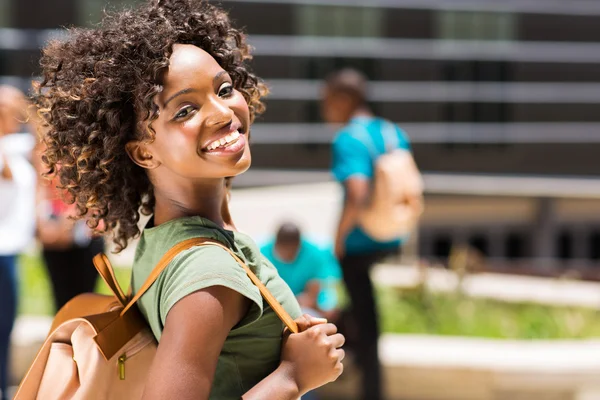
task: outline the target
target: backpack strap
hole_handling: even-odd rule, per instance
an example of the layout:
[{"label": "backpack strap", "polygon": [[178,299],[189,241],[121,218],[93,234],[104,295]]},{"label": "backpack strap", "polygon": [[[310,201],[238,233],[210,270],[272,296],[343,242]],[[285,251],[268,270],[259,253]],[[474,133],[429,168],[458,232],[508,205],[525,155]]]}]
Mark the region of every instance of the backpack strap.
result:
[{"label": "backpack strap", "polygon": [[382,136],[384,141],[384,145],[386,152],[390,152],[394,150],[399,148],[400,144],[397,129],[395,125],[389,121],[385,121],[385,125],[382,129]]},{"label": "backpack strap", "polygon": [[[381,128],[381,133],[384,144],[384,153],[390,152],[400,147],[400,143],[396,127],[391,121],[383,121],[383,125]],[[354,125],[360,130],[354,132],[359,135],[352,135],[357,139],[368,149],[372,156],[373,160],[376,160],[382,154],[377,148],[371,134],[365,126],[361,124],[355,123]]]},{"label": "backpack strap", "polygon": [[93,259],[93,263],[96,269],[104,281],[111,290],[123,307],[127,305],[127,300],[129,297],[124,294],[117,280],[113,269],[107,256],[103,253],[98,253]]},{"label": "backpack strap", "polygon": [[160,260],[140,289],[124,308],[121,312],[121,317],[130,309],[153,284],[159,276],[169,264],[180,252],[196,246],[211,245],[219,247],[227,251],[243,268],[255,286],[257,286],[262,296],[292,333],[298,333],[298,328],[296,323],[282,306],[270,292],[267,288],[245,263],[230,249],[217,241],[205,238],[193,238],[181,242],[172,247]]}]

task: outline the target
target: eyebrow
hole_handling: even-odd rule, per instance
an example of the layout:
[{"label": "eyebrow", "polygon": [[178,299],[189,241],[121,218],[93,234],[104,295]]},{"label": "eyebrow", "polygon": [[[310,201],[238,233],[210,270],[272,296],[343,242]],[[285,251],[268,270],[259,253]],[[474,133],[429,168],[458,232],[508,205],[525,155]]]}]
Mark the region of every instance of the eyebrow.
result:
[{"label": "eyebrow", "polygon": [[[187,88],[177,92],[171,96],[164,102],[163,107],[163,108],[167,106],[168,103],[178,96],[198,91],[197,89],[191,88]],[[222,70],[214,76],[213,80],[213,84],[214,83],[224,75],[228,75],[228,71]]]},{"label": "eyebrow", "polygon": [[164,102],[163,107],[163,108],[167,106],[167,104],[175,98],[181,95],[186,94],[197,91],[199,90],[192,88],[187,88],[177,92],[171,96]]}]

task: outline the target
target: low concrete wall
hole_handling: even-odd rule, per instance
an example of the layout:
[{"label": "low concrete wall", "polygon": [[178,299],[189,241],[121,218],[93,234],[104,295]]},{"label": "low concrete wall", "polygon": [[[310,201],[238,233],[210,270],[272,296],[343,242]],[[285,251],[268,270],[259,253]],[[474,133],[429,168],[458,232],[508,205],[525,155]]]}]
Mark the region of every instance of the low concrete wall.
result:
[{"label": "low concrete wall", "polygon": [[[387,398],[393,400],[594,400],[600,399],[600,340],[515,341],[505,340],[491,340],[434,336],[386,335],[380,339],[380,356],[384,369]],[[320,390],[324,398],[331,399],[357,399],[359,378],[355,367],[350,367],[345,375],[338,381]]]}]

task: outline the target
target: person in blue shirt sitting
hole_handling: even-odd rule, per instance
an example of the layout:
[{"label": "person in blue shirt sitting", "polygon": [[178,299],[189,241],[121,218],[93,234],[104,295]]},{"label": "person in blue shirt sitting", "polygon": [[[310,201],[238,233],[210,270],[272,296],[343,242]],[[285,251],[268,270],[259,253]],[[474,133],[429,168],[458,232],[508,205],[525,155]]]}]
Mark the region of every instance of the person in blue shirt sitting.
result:
[{"label": "person in blue shirt sitting", "polygon": [[336,319],[337,311],[337,303],[336,284],[341,276],[340,268],[330,249],[325,249],[302,237],[300,230],[294,223],[286,222],[281,225],[276,234],[275,238],[261,248],[263,255],[273,263],[282,278],[290,287],[304,311],[316,316],[322,316],[330,320]]}]

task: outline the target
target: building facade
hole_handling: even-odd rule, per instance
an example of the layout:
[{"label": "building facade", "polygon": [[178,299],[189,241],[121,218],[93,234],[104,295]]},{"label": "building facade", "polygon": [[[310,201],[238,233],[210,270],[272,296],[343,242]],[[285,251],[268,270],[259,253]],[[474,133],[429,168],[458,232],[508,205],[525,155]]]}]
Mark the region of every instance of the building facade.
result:
[{"label": "building facade", "polygon": [[[370,78],[370,101],[375,112],[400,124],[411,137],[417,162],[426,175],[428,208],[420,233],[421,255],[445,259],[454,243],[469,242],[490,258],[501,262],[532,258],[593,268],[600,259],[600,213],[598,187],[600,139],[600,3],[588,0],[508,0],[501,2],[493,0],[227,0],[222,3],[238,26],[244,26],[255,49],[254,70],[269,83],[268,112],[258,120],[253,130],[254,168],[325,171],[329,164],[329,145],[335,132],[320,121],[319,100],[321,80],[334,69],[350,66],[360,69]],[[0,0],[0,74],[5,81],[27,85],[27,80],[37,73],[35,62],[39,54],[39,46],[61,26],[93,24],[98,21],[107,2],[96,0]],[[482,179],[494,188],[486,191],[473,187],[457,190],[464,178]],[[112,1],[114,7],[127,6],[134,1]],[[561,193],[564,184],[572,188]]]}]

